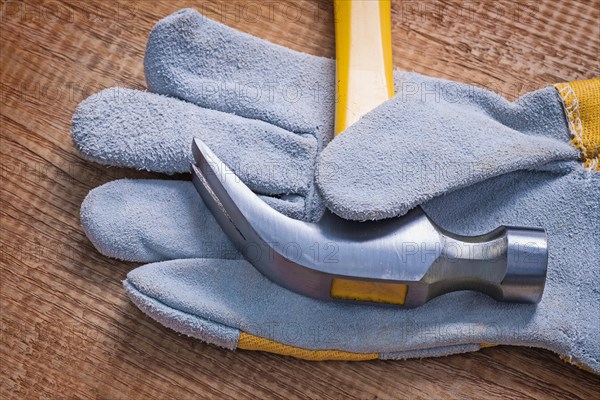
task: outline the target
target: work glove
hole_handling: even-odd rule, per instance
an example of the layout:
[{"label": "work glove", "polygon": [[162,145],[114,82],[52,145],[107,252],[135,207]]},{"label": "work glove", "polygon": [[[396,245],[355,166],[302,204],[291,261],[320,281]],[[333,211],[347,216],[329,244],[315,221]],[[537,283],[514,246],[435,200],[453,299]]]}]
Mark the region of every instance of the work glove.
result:
[{"label": "work glove", "polygon": [[[123,285],[134,303],[145,313],[175,331],[230,349],[262,350],[308,359],[396,359],[444,355],[475,350],[493,343],[545,347],[588,369],[600,373],[599,288],[600,252],[598,248],[600,178],[594,167],[594,131],[589,129],[599,119],[590,117],[590,102],[585,94],[598,81],[568,84],[542,89],[511,103],[479,89],[413,74],[402,74],[397,97],[369,113],[328,145],[333,118],[333,104],[320,98],[304,99],[301,107],[254,103],[244,106],[242,97],[219,92],[219,99],[207,99],[208,93],[199,89],[203,83],[244,85],[248,81],[263,83],[274,77],[292,83],[299,73],[302,82],[333,87],[333,61],[287,50],[214,23],[194,11],[184,10],[159,22],[150,36],[145,62],[149,89],[170,97],[138,92],[129,93],[126,102],[113,100],[102,93],[83,102],[73,119],[73,140],[86,157],[103,163],[171,173],[185,170],[190,159],[191,138],[198,135],[255,191],[276,197],[262,197],[283,212],[309,220],[323,212],[306,211],[323,200],[339,215],[356,219],[378,219],[398,215],[418,204],[442,227],[459,234],[478,235],[502,225],[538,226],[547,230],[549,253],[548,276],[543,300],[537,305],[500,303],[480,293],[463,291],[447,294],[414,310],[320,301],[293,293],[269,281],[238,254],[188,181],[124,180],[112,182],[90,191],[81,208],[81,222],[88,236],[102,254],[132,261],[153,262],[130,272]],[[304,185],[291,185],[281,176],[270,181],[262,174],[261,157],[271,157],[270,151],[279,151],[284,169],[298,167],[298,154],[310,154]],[[461,102],[432,101],[422,97],[430,88],[450,84],[459,89]],[[401,169],[423,161],[438,162],[443,173],[430,180],[425,174],[431,170],[412,171],[416,179]],[[316,144],[307,153],[280,138],[308,138]],[[362,198],[339,188],[345,184],[372,198]],[[353,154],[347,153],[356,140],[367,146]],[[318,202],[294,191],[305,186]],[[400,101],[398,95],[411,93],[417,97]],[[319,190],[315,190],[314,166],[316,162]],[[240,165],[257,168],[248,174]],[[412,121],[404,112],[413,109]]]}]

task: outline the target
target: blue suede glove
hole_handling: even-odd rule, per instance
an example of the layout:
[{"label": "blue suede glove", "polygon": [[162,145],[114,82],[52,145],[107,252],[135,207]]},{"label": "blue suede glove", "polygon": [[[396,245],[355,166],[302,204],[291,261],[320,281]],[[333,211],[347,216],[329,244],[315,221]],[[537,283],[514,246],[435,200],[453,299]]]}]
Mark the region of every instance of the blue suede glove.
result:
[{"label": "blue suede glove", "polygon": [[[330,95],[333,90],[333,61],[287,50],[222,26],[188,9],[161,20],[150,35],[145,62],[149,88],[156,93],[128,92],[125,101],[115,100],[110,89],[83,102],[73,119],[74,142],[87,158],[104,163],[170,173],[186,170],[192,137],[199,136],[254,190],[265,195],[265,201],[292,216],[309,220],[321,217],[324,200],[332,210],[350,219],[378,219],[401,214],[419,203],[439,225],[456,233],[472,235],[489,231],[500,225],[540,226],[548,231],[550,256],[546,289],[540,305],[499,303],[478,292],[453,292],[412,310],[319,301],[290,292],[269,281],[238,255],[188,181],[118,180],[92,190],[82,205],[81,220],[87,235],[102,254],[132,261],[154,262],[129,272],[124,285],[133,302],[151,317],[174,330],[229,349],[263,350],[310,359],[395,359],[444,355],[475,350],[486,344],[511,344],[548,348],[596,372],[600,372],[599,284],[600,175],[580,165],[580,152],[569,144],[571,133],[557,90],[548,87],[510,104],[488,92],[454,83],[464,95],[460,101],[427,101],[425,94],[450,82],[409,74],[399,74],[398,96],[372,112],[326,146],[332,136],[333,104],[319,96],[300,99],[298,107],[284,102],[283,94],[249,103],[227,90],[204,90],[203,86],[261,86],[274,79],[276,86],[320,87]],[[429,167],[439,161],[443,174],[427,179],[428,170],[406,171],[417,166]],[[275,173],[268,174],[265,162],[273,161]],[[281,172],[295,171],[292,178]]]}]

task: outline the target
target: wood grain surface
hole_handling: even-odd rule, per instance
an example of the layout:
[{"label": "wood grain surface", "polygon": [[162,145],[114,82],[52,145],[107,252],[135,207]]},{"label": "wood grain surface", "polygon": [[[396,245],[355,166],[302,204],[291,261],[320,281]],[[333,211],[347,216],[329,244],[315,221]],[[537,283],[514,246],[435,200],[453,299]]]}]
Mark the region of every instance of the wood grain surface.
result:
[{"label": "wood grain surface", "polygon": [[[1,271],[1,376],[0,397],[8,399],[48,399],[331,398],[391,399],[396,398],[600,398],[599,378],[563,362],[549,351],[514,347],[488,348],[476,353],[424,360],[358,362],[308,362],[261,353],[222,350],[179,335],[151,320],[130,303],[120,284],[127,272],[138,265],[116,261],[100,256],[86,238],[79,224],[79,206],[89,189],[119,177],[145,177],[157,175],[103,167],[86,162],[74,150],[70,137],[70,117],[79,102],[94,92],[112,85],[144,89],[143,54],[148,32],[157,20],[183,7],[194,7],[223,23],[290,48],[332,58],[334,51],[332,1],[157,1],[1,1],[1,9]],[[544,84],[600,76],[600,1],[540,1],[500,2],[476,1],[393,1],[394,65],[400,68],[485,86],[512,99]]]}]

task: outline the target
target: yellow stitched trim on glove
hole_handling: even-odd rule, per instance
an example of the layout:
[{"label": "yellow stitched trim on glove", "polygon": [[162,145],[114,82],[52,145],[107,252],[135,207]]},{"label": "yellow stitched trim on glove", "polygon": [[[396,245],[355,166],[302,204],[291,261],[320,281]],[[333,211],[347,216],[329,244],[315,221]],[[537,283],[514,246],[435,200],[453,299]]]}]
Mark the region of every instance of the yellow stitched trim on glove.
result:
[{"label": "yellow stitched trim on glove", "polygon": [[581,151],[585,167],[593,170],[600,171],[600,165],[599,161],[600,155],[600,78],[555,84],[555,87],[558,91],[563,101],[569,123],[569,127],[573,137],[571,141],[572,145]]},{"label": "yellow stitched trim on glove", "polygon": [[378,353],[357,353],[335,350],[309,350],[284,344],[244,332],[240,332],[240,336],[238,341],[237,348],[246,350],[263,351],[281,355],[290,356],[301,359],[316,361],[334,360],[355,361],[372,360],[378,358]]}]

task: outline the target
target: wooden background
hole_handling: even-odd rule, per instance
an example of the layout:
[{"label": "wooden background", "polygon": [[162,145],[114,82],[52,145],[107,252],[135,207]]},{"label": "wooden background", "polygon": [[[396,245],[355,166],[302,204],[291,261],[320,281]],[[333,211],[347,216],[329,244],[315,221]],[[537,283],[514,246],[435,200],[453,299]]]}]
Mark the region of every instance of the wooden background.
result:
[{"label": "wooden background", "polygon": [[[151,27],[159,19],[183,7],[195,7],[226,24],[293,49],[330,57],[335,55],[331,1],[159,1],[1,1],[1,152],[2,156],[1,231],[1,399],[39,399],[96,398],[100,399],[223,398],[427,398],[600,398],[600,382],[598,377],[562,362],[555,354],[542,350],[512,347],[489,348],[473,354],[400,362],[379,361],[355,363],[331,362],[312,363],[261,353],[224,351],[178,335],[149,319],[130,303],[120,283],[135,264],[114,261],[98,255],[81,230],[78,217],[80,204],[89,189],[116,178],[154,175],[88,164],[76,154],[70,139],[70,118],[78,102],[102,88],[114,86],[145,88],[142,63],[146,37]],[[600,76],[600,1],[493,2],[489,1],[397,1],[393,2],[394,63],[397,67],[486,86],[512,99],[544,84]]]}]

